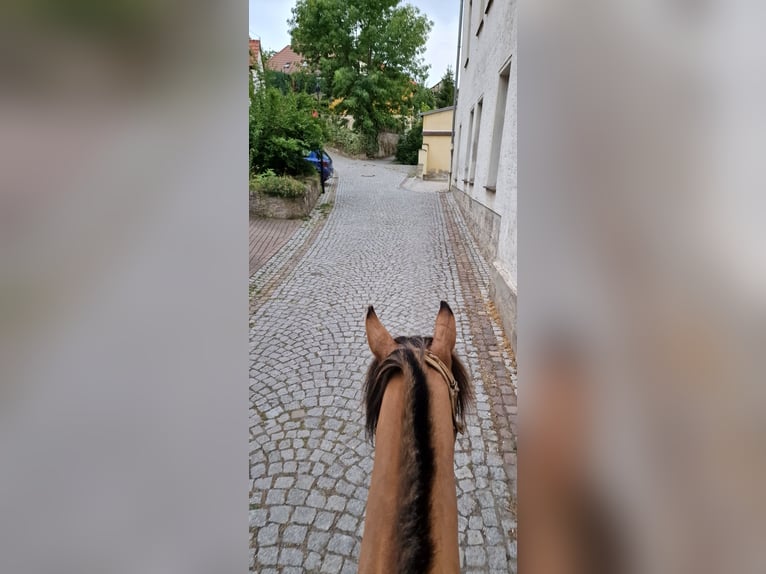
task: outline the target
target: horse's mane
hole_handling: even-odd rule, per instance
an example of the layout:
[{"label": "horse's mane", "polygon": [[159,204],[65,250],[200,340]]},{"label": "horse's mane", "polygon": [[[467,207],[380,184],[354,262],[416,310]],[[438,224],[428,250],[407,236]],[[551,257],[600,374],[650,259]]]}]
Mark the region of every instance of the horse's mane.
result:
[{"label": "horse's mane", "polygon": [[[388,384],[394,375],[401,372],[405,381],[404,412],[402,422],[401,467],[399,490],[401,494],[398,511],[396,571],[402,573],[420,573],[428,571],[433,557],[433,544],[430,534],[430,503],[435,464],[429,414],[429,395],[424,367],[424,351],[431,346],[432,337],[400,337],[395,340],[399,347],[382,361],[373,360],[368,370],[363,390],[366,413],[366,431],[369,439],[374,440],[383,397]],[[465,368],[453,352],[451,369],[460,390],[456,410],[456,419],[462,423],[468,406],[473,401],[473,391]]]},{"label": "horse's mane", "polygon": [[[390,380],[396,373],[403,372],[405,363],[404,355],[400,352],[404,349],[409,349],[414,352],[421,366],[423,362],[424,351],[431,347],[432,337],[412,336],[414,337],[398,337],[394,340],[400,347],[385,359],[380,361],[374,358],[369,366],[365,378],[363,389],[363,398],[366,415],[366,437],[373,443],[384,394]],[[466,411],[473,402],[474,398],[473,389],[466,368],[455,353],[451,355],[452,365],[451,369],[459,388],[457,407],[455,415],[458,422],[463,423]]]}]

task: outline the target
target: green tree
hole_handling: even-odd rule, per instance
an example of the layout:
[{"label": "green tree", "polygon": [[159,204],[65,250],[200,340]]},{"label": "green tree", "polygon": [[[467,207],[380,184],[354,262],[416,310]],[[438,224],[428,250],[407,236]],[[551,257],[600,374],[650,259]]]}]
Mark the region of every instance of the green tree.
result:
[{"label": "green tree", "polygon": [[441,85],[439,90],[436,94],[436,108],[442,108],[452,106],[454,103],[455,87],[454,74],[452,68],[448,66],[447,70],[442,78],[440,83]]},{"label": "green tree", "polygon": [[312,69],[320,71],[323,83],[322,91],[334,99],[341,99],[342,103],[335,108],[337,112],[351,114],[355,120],[355,128],[363,136],[366,151],[370,156],[377,151],[377,136],[382,129],[398,127],[396,117],[411,111],[418,83],[425,80],[428,67],[423,60],[425,45],[433,23],[416,8],[399,0],[297,0],[289,22],[293,49],[302,54]]},{"label": "green tree", "polygon": [[412,99],[413,117],[417,118],[419,113],[425,112],[433,109],[437,107],[436,96],[432,90],[423,85],[418,85]]},{"label": "green tree", "polygon": [[275,87],[262,87],[252,95],[250,109],[250,168],[252,173],[260,173],[271,170],[280,175],[301,175],[313,172],[313,167],[304,158],[309,151],[321,149],[326,138],[326,123],[316,116],[316,102],[308,94],[289,92],[285,94]]},{"label": "green tree", "polygon": [[423,123],[419,120],[407,133],[399,142],[396,152],[396,160],[402,164],[417,165],[419,157],[419,152],[423,144]]}]

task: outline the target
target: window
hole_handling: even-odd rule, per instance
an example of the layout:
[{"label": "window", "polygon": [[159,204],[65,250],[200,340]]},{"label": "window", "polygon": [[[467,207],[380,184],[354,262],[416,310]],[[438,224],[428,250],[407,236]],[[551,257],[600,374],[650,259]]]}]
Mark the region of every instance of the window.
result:
[{"label": "window", "polygon": [[505,122],[505,113],[510,83],[510,73],[511,65],[510,62],[500,74],[499,78],[492,139],[490,161],[486,187],[489,191],[496,191],[497,178],[501,148]]},{"label": "window", "polygon": [[479,101],[476,107],[475,128],[475,132],[473,136],[473,142],[471,156],[471,161],[469,178],[469,184],[473,185],[476,171],[477,155],[480,138],[480,132],[482,115],[483,105],[483,98],[479,100]]},{"label": "window", "polygon": [[470,43],[472,32],[472,12],[473,0],[465,0],[464,28],[463,33],[463,46],[462,50],[464,63],[464,67],[467,67],[469,61],[470,51]]},{"label": "window", "polygon": [[463,182],[468,184],[469,180],[469,168],[470,162],[469,162],[473,139],[474,111],[474,109],[471,109],[470,114],[468,128],[468,143],[466,149],[464,160],[464,173]]},{"label": "window", "polygon": [[453,181],[457,183],[458,177],[460,154],[462,147],[462,122],[458,127],[457,147],[454,151],[453,162],[453,166],[455,166],[453,170]]}]

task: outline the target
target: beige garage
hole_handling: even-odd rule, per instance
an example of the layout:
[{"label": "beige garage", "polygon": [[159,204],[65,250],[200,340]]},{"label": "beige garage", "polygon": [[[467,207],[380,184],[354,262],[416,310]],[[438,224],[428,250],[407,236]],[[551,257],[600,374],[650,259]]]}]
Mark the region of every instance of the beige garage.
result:
[{"label": "beige garage", "polygon": [[454,107],[447,107],[422,113],[423,125],[423,144],[419,154],[418,174],[424,179],[442,179],[447,180],[449,176],[451,157],[451,147]]}]

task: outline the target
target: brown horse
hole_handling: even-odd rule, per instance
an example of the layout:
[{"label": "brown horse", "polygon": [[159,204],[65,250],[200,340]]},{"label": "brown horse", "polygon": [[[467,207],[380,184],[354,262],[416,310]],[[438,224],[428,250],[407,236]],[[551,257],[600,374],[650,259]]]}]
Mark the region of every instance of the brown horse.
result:
[{"label": "brown horse", "polygon": [[359,569],[359,573],[459,573],[459,563],[456,489],[454,470],[454,452],[456,433],[463,430],[465,411],[474,397],[466,370],[454,353],[456,338],[455,318],[448,304],[442,301],[436,320],[433,337],[392,337],[379,320],[372,306],[368,308],[366,323],[367,340],[374,357],[367,374],[364,386],[367,435],[375,443],[375,456],[367,506]]}]

